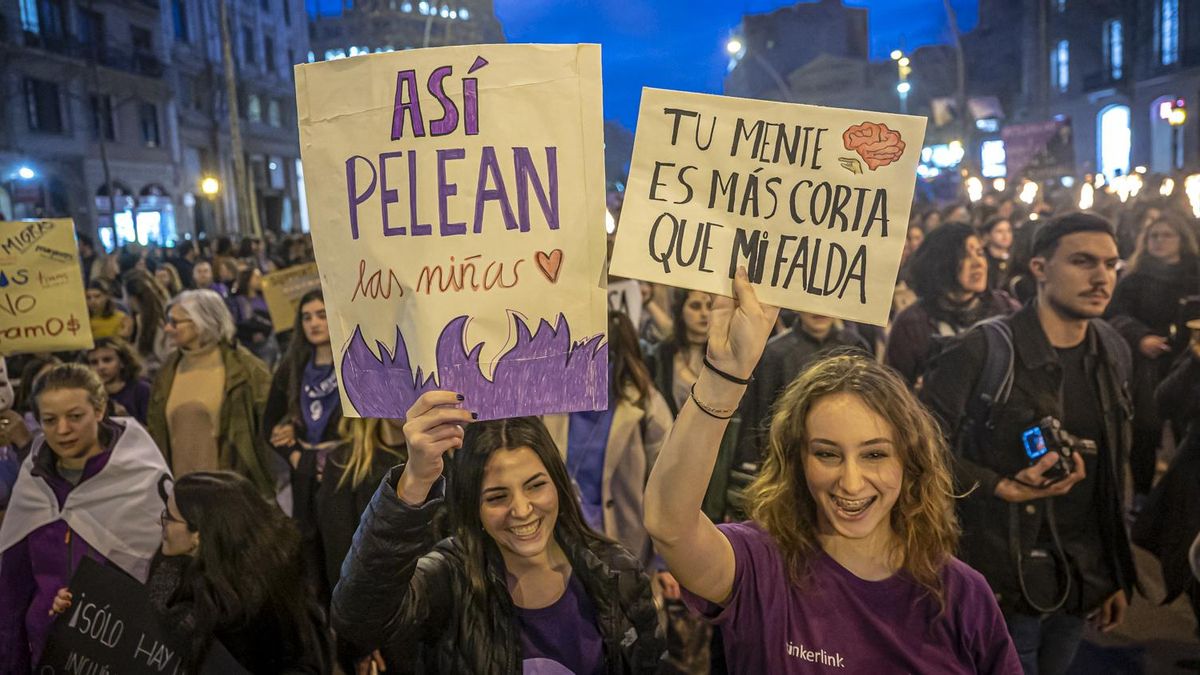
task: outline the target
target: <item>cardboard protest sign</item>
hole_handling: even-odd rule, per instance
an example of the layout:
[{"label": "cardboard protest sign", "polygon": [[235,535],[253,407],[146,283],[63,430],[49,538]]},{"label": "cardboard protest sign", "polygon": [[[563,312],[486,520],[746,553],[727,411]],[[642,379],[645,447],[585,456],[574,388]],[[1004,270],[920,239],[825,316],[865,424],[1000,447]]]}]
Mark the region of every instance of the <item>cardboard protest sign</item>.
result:
[{"label": "cardboard protest sign", "polygon": [[316,263],[308,263],[290,267],[264,275],[262,291],[275,331],[282,332],[293,328],[298,304],[301,298],[310,291],[322,288]]},{"label": "cardboard protest sign", "polygon": [[344,414],[399,419],[422,392],[435,388],[458,391],[481,419],[604,408],[607,404],[606,298],[604,285],[605,219],[599,46],[593,45],[476,45],[386,53],[296,66],[297,102],[312,235],[328,312]]},{"label": "cardboard protest sign", "polygon": [[90,348],[93,344],[72,220],[67,219],[0,222],[0,354],[60,351]]},{"label": "cardboard protest sign", "polygon": [[886,323],[907,225],[925,127],[925,118],[660,90],[645,88],[642,95],[634,153],[610,269],[612,274],[730,296],[737,267],[745,265],[761,301],[789,308],[881,325]]},{"label": "cardboard protest sign", "polygon": [[[58,673],[102,673],[138,675],[183,675],[186,671],[185,642],[164,630],[148,601],[145,587],[114,568],[103,566],[86,556],[68,585],[73,597],[72,607],[56,619],[36,671],[40,675],[54,675]],[[201,675],[237,675],[248,673],[219,642],[214,641],[200,669]]]},{"label": "cardboard protest sign", "polygon": [[636,331],[640,325],[643,306],[640,285],[638,281],[630,279],[609,281],[608,288],[609,309],[626,313]]}]

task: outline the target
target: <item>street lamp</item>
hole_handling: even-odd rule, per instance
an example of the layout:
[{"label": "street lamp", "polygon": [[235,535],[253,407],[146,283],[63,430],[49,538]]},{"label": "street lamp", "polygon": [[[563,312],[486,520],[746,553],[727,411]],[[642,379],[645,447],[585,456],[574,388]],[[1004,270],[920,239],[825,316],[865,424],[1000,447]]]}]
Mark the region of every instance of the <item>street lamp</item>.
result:
[{"label": "street lamp", "polygon": [[911,90],[911,85],[906,79],[911,72],[910,59],[899,49],[894,49],[890,55],[892,60],[897,63],[897,69],[898,83],[896,87],[900,101],[900,111],[903,115],[907,113],[907,101],[908,95]]},{"label": "street lamp", "polygon": [[205,195],[211,198],[218,194],[220,187],[219,181],[215,177],[207,176],[202,179],[200,183],[201,192]]},{"label": "street lamp", "polygon": [[1178,169],[1183,165],[1180,156],[1180,137],[1183,126],[1187,121],[1186,102],[1182,97],[1172,102],[1167,118],[1168,123],[1171,127],[1172,133],[1171,138],[1172,146],[1171,150],[1172,162],[1172,169]]},{"label": "street lamp", "polygon": [[731,56],[735,56],[741,52],[744,46],[740,39],[736,37],[731,37],[726,44],[726,51]]},{"label": "street lamp", "polygon": [[756,64],[766,71],[779,90],[780,94],[788,103],[797,101],[790,86],[784,78],[775,67],[755,50],[749,50],[740,36],[733,35],[725,42],[725,50],[731,58],[729,68],[730,72],[745,55],[749,54]]},{"label": "street lamp", "polygon": [[36,172],[31,168],[27,166],[22,166],[18,168],[17,173],[18,177],[24,180],[31,180],[36,177]]}]

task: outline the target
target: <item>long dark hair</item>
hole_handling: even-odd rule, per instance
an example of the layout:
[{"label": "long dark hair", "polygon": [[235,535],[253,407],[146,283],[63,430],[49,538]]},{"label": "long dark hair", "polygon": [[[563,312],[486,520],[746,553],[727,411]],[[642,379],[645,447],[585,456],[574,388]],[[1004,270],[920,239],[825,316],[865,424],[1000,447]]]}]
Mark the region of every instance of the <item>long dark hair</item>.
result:
[{"label": "long dark hair", "polygon": [[275,645],[276,650],[292,649],[291,657],[320,652],[320,638],[313,628],[306,582],[299,561],[300,536],[298,530],[276,505],[265,500],[251,482],[233,471],[194,472],[180,477],[174,485],[174,497],[179,511],[190,532],[199,532],[200,542],[195,555],[190,558],[178,586],[167,605],[190,604],[197,624],[190,646],[189,671],[200,662],[211,644],[213,629],[242,626],[265,611],[275,615],[283,637],[293,637],[296,643]]},{"label": "long dark hair", "polygon": [[467,429],[463,445],[454,455],[452,479],[448,481],[447,495],[452,533],[463,554],[464,566],[470,589],[465,612],[476,612],[479,617],[492,617],[491,628],[497,631],[498,621],[506,620],[494,609],[509,604],[512,600],[500,598],[499,593],[507,594],[503,571],[503,560],[498,546],[484,530],[480,515],[483,479],[488,458],[495,452],[528,447],[538,456],[557,491],[558,511],[554,536],[575,567],[581,548],[615,544],[586,526],[570,476],[556,445],[542,421],[534,416],[473,423]]},{"label": "long dark hair", "polygon": [[629,317],[623,312],[610,309],[608,315],[608,353],[610,365],[610,390],[613,394],[610,399],[626,398],[629,389],[636,391],[636,398],[629,401],[637,406],[644,407],[653,384],[653,380],[644,360],[636,332]]},{"label": "long dark hair", "polygon": [[972,226],[962,223],[947,223],[927,234],[921,245],[912,255],[910,265],[910,277],[914,291],[923,300],[928,303],[936,302],[941,297],[957,290],[959,286],[958,275],[962,262],[966,256],[966,243],[969,238],[977,235]]},{"label": "long dark hair", "polygon": [[679,352],[685,352],[688,346],[686,326],[683,317],[684,309],[692,292],[710,295],[706,292],[678,289],[672,292],[672,334],[670,339]]},{"label": "long dark hair", "polygon": [[300,415],[300,391],[304,371],[313,356],[315,346],[308,342],[304,332],[302,318],[304,305],[317,300],[324,302],[322,289],[314,289],[302,296],[297,306],[295,319],[290,340],[278,368],[287,378],[287,414],[290,419],[298,419]]},{"label": "long dark hair", "polygon": [[255,272],[258,272],[258,267],[250,266],[238,272],[234,287],[231,291],[233,295],[238,296],[253,297],[251,294],[250,283]]}]

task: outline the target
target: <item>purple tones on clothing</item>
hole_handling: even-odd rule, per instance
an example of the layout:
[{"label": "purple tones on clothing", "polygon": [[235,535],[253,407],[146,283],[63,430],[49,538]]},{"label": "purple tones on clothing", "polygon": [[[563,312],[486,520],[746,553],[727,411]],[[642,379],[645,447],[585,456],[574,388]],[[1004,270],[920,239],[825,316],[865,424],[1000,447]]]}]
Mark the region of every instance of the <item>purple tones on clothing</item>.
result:
[{"label": "purple tones on clothing", "polygon": [[492,380],[485,379],[480,362],[481,343],[468,350],[464,336],[469,316],[455,318],[443,329],[437,342],[437,372],[425,375],[419,367],[414,373],[403,336],[398,328],[393,352],[380,342],[376,343],[381,356],[374,355],[357,327],[342,357],[342,380],[348,399],[362,416],[399,419],[423,392],[440,388],[462,393],[468,406],[483,420],[574,410],[597,410],[606,407],[608,398],[607,344],[602,344],[603,333],[573,343],[565,316],[559,315],[555,327],[542,320],[533,334],[522,319],[514,315],[516,337],[515,346],[496,361]]},{"label": "purple tones on clothing", "polygon": [[[0,565],[0,656],[0,673],[28,672],[43,650],[54,620],[49,611],[57,591],[66,586],[85,555],[105,565],[105,558],[74,532],[63,519],[58,519],[35,530],[3,553]],[[33,468],[33,478],[44,480],[53,492],[61,509],[74,486],[59,475],[52,452],[44,452],[39,455],[49,460]],[[123,428],[106,420],[103,425],[110,437],[103,452],[89,459],[85,464],[80,483],[93,477],[106,466]]]},{"label": "purple tones on clothing", "polygon": [[586,411],[571,413],[569,418],[567,448],[567,468],[579,491],[584,519],[590,527],[598,532],[604,532],[602,488],[606,450],[613,417],[612,405],[605,411]]},{"label": "purple tones on clothing", "polygon": [[604,659],[603,642],[597,626],[595,609],[581,582],[572,575],[561,598],[550,606],[539,609],[516,609],[521,632],[523,675],[598,675],[604,672]]},{"label": "purple tones on clothing", "polygon": [[140,424],[145,425],[150,398],[151,387],[149,382],[142,377],[132,382],[127,382],[121,390],[109,395],[110,399],[123,407],[129,415],[135,418]]},{"label": "purple tones on clothing", "polygon": [[721,627],[730,673],[1021,673],[1021,667],[994,596],[981,574],[952,557],[941,571],[946,608],[940,616],[938,602],[902,572],[884,581],[863,581],[821,551],[811,560],[807,582],[800,588],[789,581],[783,557],[771,537],[752,522],[719,525],[734,550],[736,568],[731,597],[723,609],[684,590],[685,601]]},{"label": "purple tones on clothing", "polygon": [[301,412],[304,416],[306,441],[311,445],[317,445],[323,440],[324,434],[333,412],[339,401],[337,378],[332,364],[321,366],[315,364],[311,358],[303,370],[300,399]]}]

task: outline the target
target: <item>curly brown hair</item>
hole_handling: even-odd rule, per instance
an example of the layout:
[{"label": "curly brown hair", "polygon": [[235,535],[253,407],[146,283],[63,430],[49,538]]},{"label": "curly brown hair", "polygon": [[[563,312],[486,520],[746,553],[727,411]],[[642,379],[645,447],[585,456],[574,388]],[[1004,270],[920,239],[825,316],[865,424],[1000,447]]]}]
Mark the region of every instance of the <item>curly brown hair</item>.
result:
[{"label": "curly brown hair", "polygon": [[771,535],[784,557],[791,582],[802,586],[808,575],[808,564],[820,547],[817,536],[817,504],[807,485],[803,460],[807,451],[808,417],[816,402],[827,395],[850,392],[890,424],[903,470],[903,487],[890,515],[891,527],[896,536],[901,568],[934,597],[943,613],[946,606],[940,571],[955,549],[960,531],[954,513],[954,496],[948,449],[936,423],[894,371],[862,355],[839,351],[809,366],[792,382],[777,402],[771,423],[766,460],[757,479],[748,487],[746,498],[749,516]]}]

